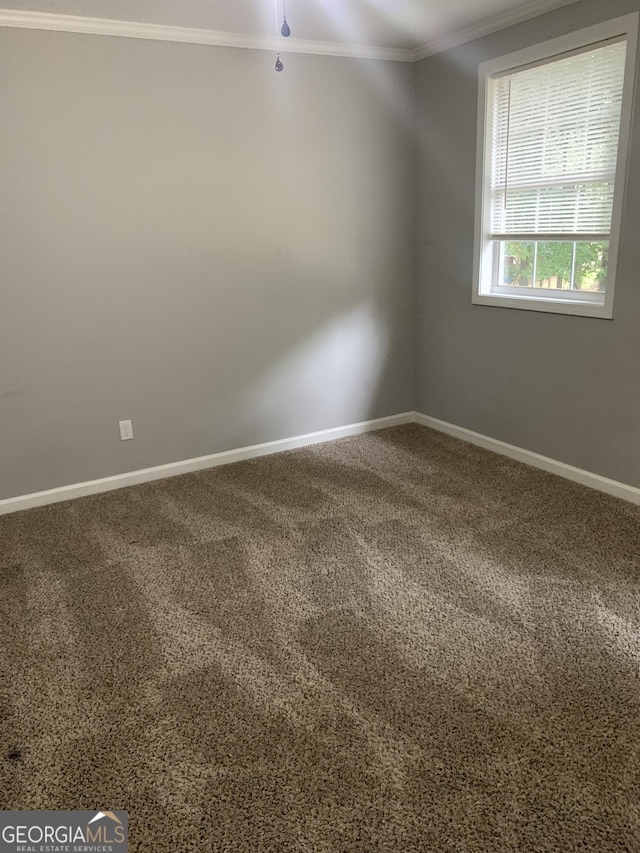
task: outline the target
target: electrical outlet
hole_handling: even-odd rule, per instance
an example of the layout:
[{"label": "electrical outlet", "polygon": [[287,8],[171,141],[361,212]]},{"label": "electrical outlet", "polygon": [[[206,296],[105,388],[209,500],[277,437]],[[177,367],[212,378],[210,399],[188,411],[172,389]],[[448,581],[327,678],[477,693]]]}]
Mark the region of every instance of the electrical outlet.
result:
[{"label": "electrical outlet", "polygon": [[128,440],[133,439],[133,429],[131,420],[123,420],[119,422],[120,436],[121,440]]}]

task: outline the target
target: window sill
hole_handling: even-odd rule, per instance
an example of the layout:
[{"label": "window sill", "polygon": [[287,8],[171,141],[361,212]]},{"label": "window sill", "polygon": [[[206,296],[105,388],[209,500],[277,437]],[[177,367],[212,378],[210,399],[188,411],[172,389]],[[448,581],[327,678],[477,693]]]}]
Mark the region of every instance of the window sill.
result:
[{"label": "window sill", "polygon": [[606,303],[602,304],[591,301],[581,301],[577,299],[563,299],[559,297],[547,298],[529,295],[473,294],[472,304],[504,308],[513,308],[517,309],[604,319],[613,319],[612,307]]}]

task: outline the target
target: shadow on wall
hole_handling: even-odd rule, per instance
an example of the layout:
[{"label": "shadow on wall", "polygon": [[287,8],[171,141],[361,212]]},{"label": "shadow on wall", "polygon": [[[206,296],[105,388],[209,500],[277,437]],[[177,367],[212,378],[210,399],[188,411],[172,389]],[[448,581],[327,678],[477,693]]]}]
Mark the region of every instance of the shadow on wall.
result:
[{"label": "shadow on wall", "polygon": [[[130,268],[125,275],[123,257],[104,257],[84,283],[57,282],[47,294],[39,292],[46,282],[36,282],[25,300],[31,310],[16,327],[21,334],[2,361],[16,379],[15,393],[0,401],[4,436],[0,451],[0,499],[44,489],[373,418],[407,409],[408,366],[407,306],[380,281],[373,288],[360,286],[357,274],[326,264],[315,271],[295,267],[274,248],[259,274],[260,260],[224,259],[220,265],[233,270],[232,282],[212,277],[209,258],[190,258],[177,272],[167,256],[163,275],[175,286],[158,286],[157,263],[146,270],[138,266],[133,285]],[[133,417],[135,441],[122,445],[117,434],[118,418]]]},{"label": "shadow on wall", "polygon": [[[0,315],[0,414],[0,499],[396,413],[412,407],[411,303],[413,296],[411,126],[405,126],[412,74],[401,64],[298,55],[287,57],[287,75],[276,75],[268,53],[17,30],[0,34],[8,94],[5,119],[12,132],[4,137],[0,173],[11,215],[0,234],[3,281],[8,282]],[[135,440],[120,443],[117,421],[132,418]]]}]

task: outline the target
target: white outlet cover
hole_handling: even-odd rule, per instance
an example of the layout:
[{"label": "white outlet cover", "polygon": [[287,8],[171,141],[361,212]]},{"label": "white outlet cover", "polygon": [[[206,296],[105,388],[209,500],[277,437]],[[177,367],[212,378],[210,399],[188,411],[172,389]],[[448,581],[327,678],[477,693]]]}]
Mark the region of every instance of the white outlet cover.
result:
[{"label": "white outlet cover", "polygon": [[121,440],[128,440],[133,439],[133,435],[132,420],[123,420],[119,422],[120,436]]}]

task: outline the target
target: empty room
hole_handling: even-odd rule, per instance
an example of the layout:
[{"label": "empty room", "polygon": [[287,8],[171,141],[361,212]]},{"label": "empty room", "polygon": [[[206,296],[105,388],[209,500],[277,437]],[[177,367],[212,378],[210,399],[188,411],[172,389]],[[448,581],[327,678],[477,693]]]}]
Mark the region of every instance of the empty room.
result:
[{"label": "empty room", "polygon": [[57,0],[0,0],[0,853],[499,853],[640,852],[640,124],[637,47],[640,0]]}]

